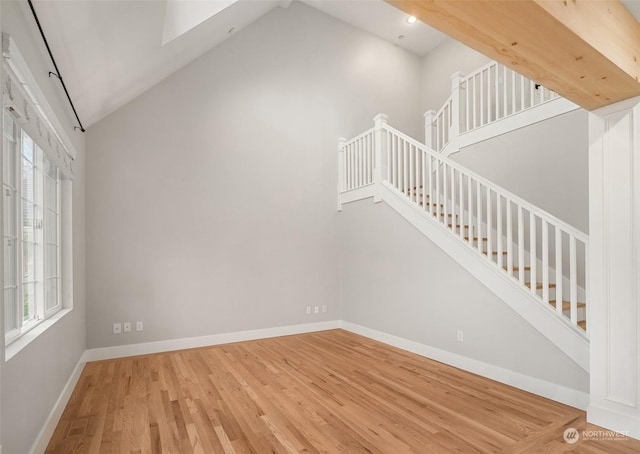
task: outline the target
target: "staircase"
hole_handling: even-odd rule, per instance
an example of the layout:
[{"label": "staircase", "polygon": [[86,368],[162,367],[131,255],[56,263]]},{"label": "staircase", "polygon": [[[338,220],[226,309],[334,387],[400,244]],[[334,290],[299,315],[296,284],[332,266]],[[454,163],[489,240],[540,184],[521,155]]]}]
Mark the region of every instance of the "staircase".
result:
[{"label": "staircase", "polygon": [[[587,274],[588,236],[559,219],[445,157],[448,145],[457,140],[451,135],[437,141],[437,151],[411,138],[390,126],[385,115],[379,114],[374,120],[374,127],[350,140],[341,139],[339,145],[338,209],[345,203],[370,197],[387,203],[463,266],[584,369],[588,371],[589,344],[588,339],[588,304],[586,290]],[[495,112],[495,98],[487,97],[486,112]],[[452,126],[447,131],[460,131],[460,123],[456,124],[457,115],[450,115]],[[492,121],[474,129],[479,129],[504,120],[492,115]],[[464,117],[474,118],[467,112]]]}]

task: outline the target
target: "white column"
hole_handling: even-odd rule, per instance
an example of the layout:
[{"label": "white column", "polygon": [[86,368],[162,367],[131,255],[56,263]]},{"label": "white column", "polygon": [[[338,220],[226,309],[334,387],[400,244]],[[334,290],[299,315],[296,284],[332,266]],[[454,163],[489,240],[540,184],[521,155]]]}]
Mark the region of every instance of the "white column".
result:
[{"label": "white column", "polygon": [[384,125],[386,125],[388,121],[388,116],[384,114],[379,114],[374,117],[375,131],[375,146],[374,153],[373,180],[375,185],[374,200],[375,203],[381,202],[382,199],[380,187],[382,183],[382,177],[384,174],[384,168],[386,168],[386,163],[384,163],[383,158],[385,154],[386,146],[386,135],[383,129]]},{"label": "white column", "polygon": [[590,387],[591,401],[587,415],[588,421],[612,430],[625,432],[630,436],[640,439],[640,136],[640,98],[635,98],[600,109],[589,114],[589,223],[590,241],[589,252],[589,315],[588,324],[591,342],[590,367]]},{"label": "white column", "polygon": [[464,76],[461,72],[456,72],[451,77],[451,100],[452,98],[451,107],[451,122],[449,130],[450,138],[450,142],[449,149],[454,152],[458,151],[458,139],[461,129],[460,125],[461,123],[461,100],[460,98],[461,82]]},{"label": "white column", "polygon": [[338,211],[342,211],[341,193],[344,189],[345,169],[345,155],[344,150],[347,140],[347,139],[341,136],[338,140],[338,165],[337,188],[337,203]]},{"label": "white column", "polygon": [[436,112],[437,111],[431,110],[424,112],[425,141],[425,145],[429,148],[435,150],[434,145],[434,124]]}]

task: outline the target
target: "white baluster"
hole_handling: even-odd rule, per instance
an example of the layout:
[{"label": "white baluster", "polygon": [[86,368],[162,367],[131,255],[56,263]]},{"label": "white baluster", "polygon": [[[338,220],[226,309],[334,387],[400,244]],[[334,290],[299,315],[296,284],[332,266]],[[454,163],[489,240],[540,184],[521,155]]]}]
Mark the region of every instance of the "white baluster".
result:
[{"label": "white baluster", "polygon": [[416,189],[414,174],[414,166],[413,151],[414,147],[410,144],[408,145],[409,167],[409,196],[410,200],[414,200]]},{"label": "white baluster", "polygon": [[[468,239],[469,244],[473,247],[472,231],[472,227],[474,224],[473,220],[474,212],[473,201],[474,203],[473,190],[473,185],[472,180],[469,175],[467,178],[467,182],[468,188],[467,186],[468,198],[469,201],[468,206],[468,221],[467,225],[470,227],[467,230],[466,235]],[[461,223],[461,229],[463,229],[463,223]]]},{"label": "white baluster", "polygon": [[429,186],[429,198],[428,203],[429,201],[428,210],[432,215],[435,211],[435,207],[433,203],[434,202],[433,191],[433,185],[432,181],[433,177],[433,159],[430,154],[428,157],[428,164]]},{"label": "white baluster", "polygon": [[488,187],[486,187],[486,207],[487,215],[486,213],[487,225],[486,231],[487,239],[487,256],[492,259],[493,254],[492,245],[492,216],[491,189]]},{"label": "white baluster", "polygon": [[[460,170],[459,175],[459,215],[458,222],[462,225],[464,222],[464,186],[463,181],[464,175]],[[459,233],[460,238],[464,239],[464,234],[463,229],[461,226]],[[455,227],[454,230],[455,233]]]},{"label": "white baluster", "polygon": [[543,300],[545,304],[549,304],[549,272],[550,274],[549,265],[549,231],[548,222],[544,219],[542,219],[542,258]]},{"label": "white baluster", "polygon": [[502,117],[506,117],[508,114],[508,87],[507,70],[506,66],[503,66],[503,112]]},{"label": "white baluster", "polygon": [[[525,284],[525,278],[524,267],[525,263],[524,254],[524,233],[523,210],[519,204],[518,206],[517,220],[518,224],[518,258],[519,280],[521,284]],[[537,283],[531,282],[532,289]]]},{"label": "white baluster", "polygon": [[345,189],[347,185],[346,182],[345,166],[346,162],[346,156],[345,152],[346,140],[343,136],[338,139],[338,179],[337,183],[338,201],[338,211],[342,210],[341,196],[340,195]]},{"label": "white baluster", "polygon": [[[529,225],[530,233],[529,261],[530,263],[530,280],[532,283],[532,288],[531,286],[532,293],[536,294],[533,283],[537,283],[537,238],[536,219],[534,214],[530,210],[529,212],[530,227]],[[522,274],[524,275],[524,270],[521,270]]]},{"label": "white baluster", "polygon": [[392,183],[391,179],[392,161],[392,153],[391,149],[392,145],[390,133],[389,131],[386,131],[385,137],[386,143],[386,148],[385,146],[386,152],[386,179],[388,183]]},{"label": "white baluster", "polygon": [[577,318],[578,313],[577,312],[577,268],[576,245],[576,238],[572,235],[570,235],[569,244],[570,248],[569,252],[570,264],[570,312],[570,318],[572,323],[576,325],[578,321]]},{"label": "white baluster", "polygon": [[562,270],[563,266],[562,239],[562,232],[559,227],[555,226],[555,237],[556,261],[555,265],[556,271],[556,308],[557,312],[562,313],[563,299],[563,277]]},{"label": "white baluster", "polygon": [[506,205],[506,211],[507,233],[507,271],[509,276],[513,276],[513,228],[511,208],[511,201],[505,197]]},{"label": "white baluster", "polygon": [[497,254],[497,263],[500,268],[504,268],[503,255],[504,248],[503,250],[502,226],[503,222],[502,213],[502,198],[500,194],[496,192],[496,213],[497,233],[496,237],[497,247],[496,246]]},{"label": "white baluster", "polygon": [[455,182],[455,170],[452,166],[451,171],[451,177],[450,179],[451,187],[450,191],[451,195],[451,207],[450,211],[452,215],[451,217],[452,227],[453,232],[455,233],[455,229],[456,219],[461,219],[456,217],[456,205]]},{"label": "white baluster", "polygon": [[[482,236],[482,206],[481,189],[481,185],[480,181],[476,181],[476,186],[477,208],[477,226],[475,232],[469,232],[469,237],[470,235],[472,242],[474,234],[478,239],[477,244],[477,248],[480,253],[482,253],[484,248],[482,242],[480,239]],[[492,260],[492,257],[487,257],[491,260]]]}]

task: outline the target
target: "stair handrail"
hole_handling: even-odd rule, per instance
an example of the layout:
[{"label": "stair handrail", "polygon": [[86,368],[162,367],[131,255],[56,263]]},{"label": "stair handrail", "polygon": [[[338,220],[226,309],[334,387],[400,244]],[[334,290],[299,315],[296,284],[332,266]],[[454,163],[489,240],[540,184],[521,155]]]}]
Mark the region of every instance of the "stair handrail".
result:
[{"label": "stair handrail", "polygon": [[383,128],[388,131],[398,136],[412,145],[442,162],[488,187],[494,192],[499,193],[505,198],[521,206],[526,210],[535,214],[542,218],[546,218],[548,222],[558,225],[566,232],[587,244],[589,240],[588,234],[585,233],[548,212],[530,203],[513,193],[470,170],[449,158],[442,155],[424,144],[393,127],[388,124],[384,124]]}]

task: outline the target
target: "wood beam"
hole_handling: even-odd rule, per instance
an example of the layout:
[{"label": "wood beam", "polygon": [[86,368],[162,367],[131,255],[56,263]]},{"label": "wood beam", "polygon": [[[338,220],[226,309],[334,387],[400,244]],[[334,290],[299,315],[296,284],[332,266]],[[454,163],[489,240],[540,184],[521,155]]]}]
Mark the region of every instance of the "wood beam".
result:
[{"label": "wood beam", "polygon": [[618,0],[591,1],[587,0],[522,0],[514,1],[478,0],[471,1],[449,0],[384,0],[398,8],[463,43],[513,69],[589,110],[598,108],[640,95],[640,24]]}]

